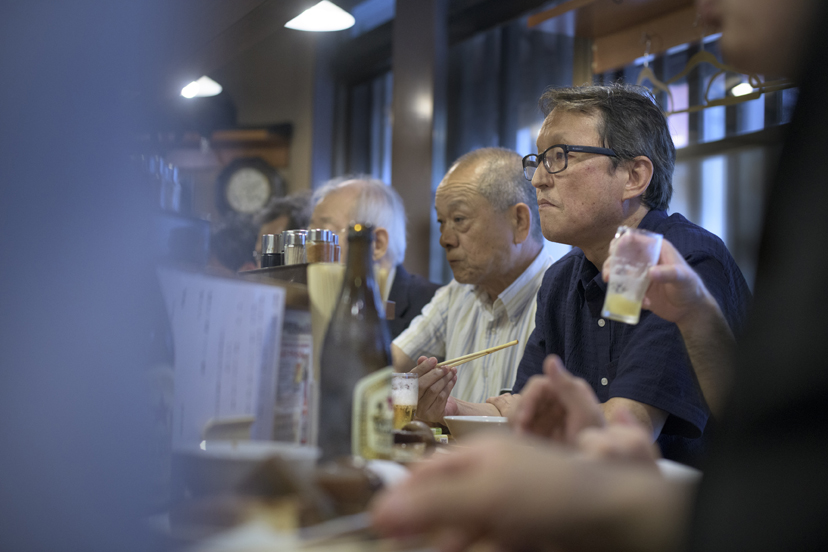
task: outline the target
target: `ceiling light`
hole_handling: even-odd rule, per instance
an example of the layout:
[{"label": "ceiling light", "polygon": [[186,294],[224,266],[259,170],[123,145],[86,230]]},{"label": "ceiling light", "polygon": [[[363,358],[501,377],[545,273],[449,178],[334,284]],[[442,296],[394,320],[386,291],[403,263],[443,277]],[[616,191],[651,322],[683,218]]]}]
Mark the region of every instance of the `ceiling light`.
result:
[{"label": "ceiling light", "polygon": [[181,90],[181,95],[186,98],[203,97],[215,96],[222,92],[222,86],[208,77],[207,76],[203,76],[197,80],[190,83]]},{"label": "ceiling light", "polygon": [[732,95],[737,97],[742,96],[749,94],[753,92],[753,87],[748,83],[743,82],[733,87],[731,91]]},{"label": "ceiling light", "polygon": [[350,14],[327,0],[323,0],[286,23],[285,27],[292,29],[304,31],[337,31],[346,29],[352,27],[355,22],[354,17]]}]

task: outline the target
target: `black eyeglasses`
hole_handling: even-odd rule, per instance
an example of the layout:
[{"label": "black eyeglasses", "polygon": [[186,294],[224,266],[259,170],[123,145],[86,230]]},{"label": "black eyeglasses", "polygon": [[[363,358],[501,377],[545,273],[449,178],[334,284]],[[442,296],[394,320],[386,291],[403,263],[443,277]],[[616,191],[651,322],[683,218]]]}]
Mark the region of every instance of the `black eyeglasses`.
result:
[{"label": "black eyeglasses", "polygon": [[549,174],[553,174],[558,173],[566,169],[568,165],[568,152],[578,152],[599,154],[613,157],[617,157],[616,153],[611,149],[598,147],[558,144],[550,147],[540,154],[530,154],[523,157],[522,162],[524,174],[527,180],[531,181],[538,167],[542,163]]}]

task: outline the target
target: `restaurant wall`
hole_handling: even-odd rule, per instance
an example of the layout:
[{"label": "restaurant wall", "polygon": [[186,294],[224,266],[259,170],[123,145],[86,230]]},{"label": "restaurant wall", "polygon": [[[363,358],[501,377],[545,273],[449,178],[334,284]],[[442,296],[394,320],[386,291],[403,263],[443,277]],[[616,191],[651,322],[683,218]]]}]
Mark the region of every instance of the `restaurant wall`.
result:
[{"label": "restaurant wall", "polygon": [[216,78],[234,101],[237,109],[238,125],[254,127],[290,122],[293,128],[288,167],[280,170],[287,183],[288,193],[309,189],[310,183],[312,146],[314,51],[314,33],[292,32],[286,33],[276,33],[252,47],[230,63],[215,72]]}]

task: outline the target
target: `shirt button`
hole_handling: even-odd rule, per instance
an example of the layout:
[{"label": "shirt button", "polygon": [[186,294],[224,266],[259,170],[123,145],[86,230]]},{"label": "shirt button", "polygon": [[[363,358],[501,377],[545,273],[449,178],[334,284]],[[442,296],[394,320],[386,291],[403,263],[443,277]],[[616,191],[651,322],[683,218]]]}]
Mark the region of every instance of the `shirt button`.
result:
[{"label": "shirt button", "polygon": [[608,384],[608,379],[606,378],[602,378],[601,380],[601,384],[605,386]]},{"label": "shirt button", "polygon": [[605,325],[605,320],[601,318],[601,319],[598,320],[598,323],[599,327],[604,327]]}]

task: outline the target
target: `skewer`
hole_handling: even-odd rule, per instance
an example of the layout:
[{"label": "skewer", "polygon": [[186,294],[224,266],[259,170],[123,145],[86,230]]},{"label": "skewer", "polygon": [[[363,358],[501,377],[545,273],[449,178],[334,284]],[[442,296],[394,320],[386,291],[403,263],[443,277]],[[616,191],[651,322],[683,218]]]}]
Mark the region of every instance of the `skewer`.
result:
[{"label": "skewer", "polygon": [[437,364],[437,367],[450,366],[458,366],[465,363],[500,350],[513,346],[519,343],[519,340],[515,340],[510,342],[494,347],[472,353],[453,359],[444,361]]}]

